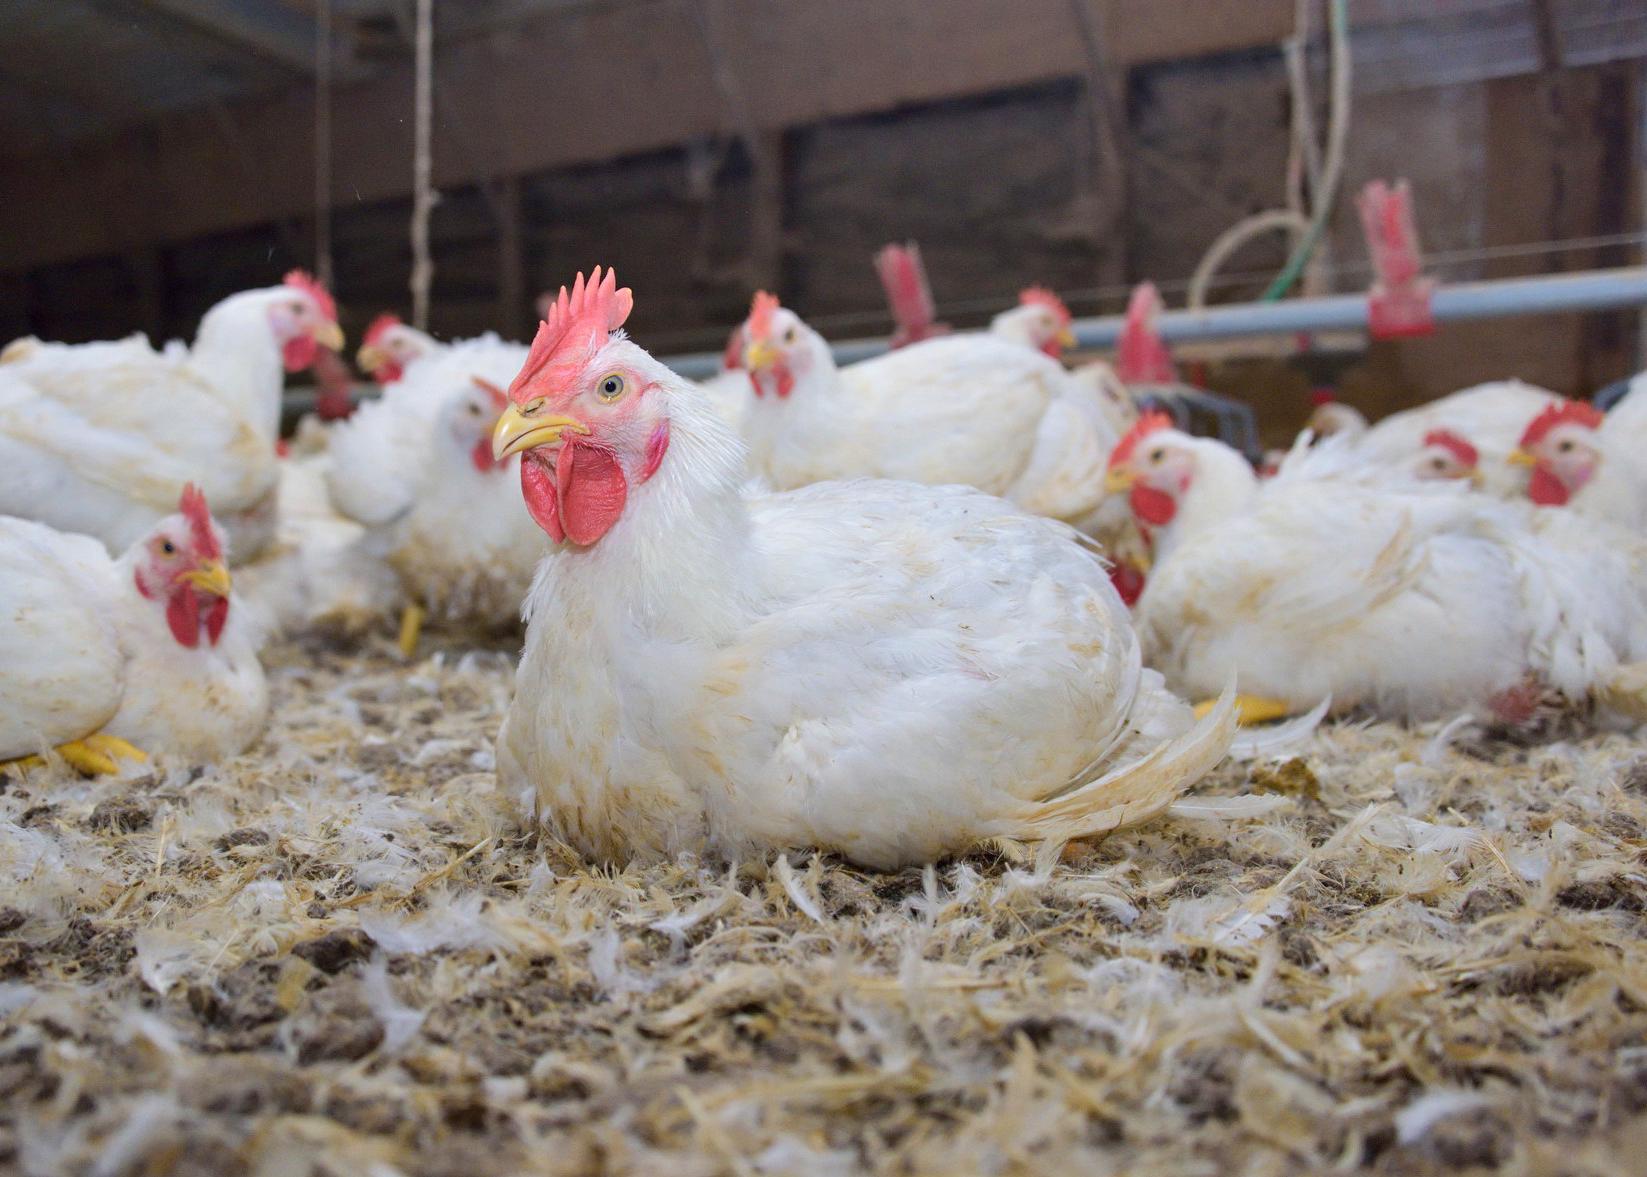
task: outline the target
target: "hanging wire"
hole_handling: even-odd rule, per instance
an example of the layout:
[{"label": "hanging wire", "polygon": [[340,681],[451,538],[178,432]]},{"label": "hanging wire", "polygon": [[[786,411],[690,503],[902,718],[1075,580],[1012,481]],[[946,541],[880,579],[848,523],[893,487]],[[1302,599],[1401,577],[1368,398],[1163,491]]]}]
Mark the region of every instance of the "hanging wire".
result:
[{"label": "hanging wire", "polygon": [[409,282],[412,301],[413,324],[420,330],[427,330],[433,271],[429,235],[429,222],[435,196],[432,183],[432,0],[416,0],[415,55],[413,202],[410,230],[413,261]]},{"label": "hanging wire", "polygon": [[315,58],[316,89],[314,138],[315,150],[314,180],[315,228],[315,274],[322,285],[333,288],[333,272],[331,217],[332,163],[332,65],[331,0],[318,0],[316,17]]}]

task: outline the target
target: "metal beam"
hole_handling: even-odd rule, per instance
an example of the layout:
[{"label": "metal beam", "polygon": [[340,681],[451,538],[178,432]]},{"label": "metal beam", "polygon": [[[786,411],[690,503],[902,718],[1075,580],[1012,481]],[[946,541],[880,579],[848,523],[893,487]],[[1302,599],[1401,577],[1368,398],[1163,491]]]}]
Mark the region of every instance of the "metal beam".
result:
[{"label": "metal beam", "polygon": [[306,77],[313,76],[315,65],[315,22],[279,0],[140,0],[144,6],[236,48],[285,66]]},{"label": "metal beam", "polygon": [[[1432,311],[1437,324],[1526,315],[1551,314],[1647,307],[1647,268],[1641,266],[1549,276],[1468,283],[1439,287],[1432,300]],[[1160,315],[1155,326],[1163,340],[1169,343],[1302,333],[1367,330],[1367,298],[1361,294],[1220,306],[1194,311],[1172,311]],[[1105,349],[1115,346],[1125,325],[1124,315],[1079,319],[1071,326],[1080,348]],[[721,356],[716,352],[667,357],[664,362],[681,374],[700,379],[719,371]],[[859,339],[832,344],[837,363],[848,364],[887,352],[885,339]]]}]

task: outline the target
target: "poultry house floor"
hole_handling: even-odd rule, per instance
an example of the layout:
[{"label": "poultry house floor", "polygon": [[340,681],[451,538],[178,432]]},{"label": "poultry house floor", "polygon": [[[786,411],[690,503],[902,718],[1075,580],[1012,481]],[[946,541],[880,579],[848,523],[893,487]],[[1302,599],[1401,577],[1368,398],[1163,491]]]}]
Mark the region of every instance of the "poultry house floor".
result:
[{"label": "poultry house floor", "polygon": [[806,854],[738,867],[681,863],[622,873],[594,870],[520,830],[496,794],[489,749],[512,679],[507,648],[435,638],[409,667],[380,639],[356,649],[314,637],[271,650],[275,720],[251,754],[203,774],[155,770],[117,783],[37,775],[0,793],[0,1170],[39,1174],[349,1175],[554,1173],[1145,1172],[1203,1174],[1302,1171],[1636,1173],[1647,1145],[1647,755],[1626,737],[1555,733],[1531,744],[1479,732],[1340,723],[1283,763],[1222,769],[1200,792],[1276,794],[1280,807],[1247,823],[1165,820],[1056,855],[1000,844],[926,870],[879,876]]}]

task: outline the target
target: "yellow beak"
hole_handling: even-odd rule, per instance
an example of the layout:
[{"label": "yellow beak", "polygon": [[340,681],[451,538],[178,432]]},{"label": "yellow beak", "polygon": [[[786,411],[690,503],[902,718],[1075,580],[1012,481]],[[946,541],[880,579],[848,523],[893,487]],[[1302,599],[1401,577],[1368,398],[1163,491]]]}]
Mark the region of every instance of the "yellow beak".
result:
[{"label": "yellow beak", "polygon": [[1538,464],[1538,458],[1528,450],[1518,448],[1508,455],[1508,460],[1511,465],[1533,467]]},{"label": "yellow beak", "polygon": [[1135,481],[1135,477],[1132,471],[1124,466],[1111,467],[1106,473],[1104,484],[1105,492],[1111,494],[1125,493],[1131,490]]},{"label": "yellow beak", "polygon": [[366,344],[361,347],[357,353],[356,360],[359,367],[368,373],[373,372],[384,365],[388,358],[385,352],[375,344]]},{"label": "yellow beak", "polygon": [[500,462],[509,455],[558,442],[565,431],[587,435],[590,431],[586,425],[572,417],[557,415],[528,416],[519,405],[510,404],[499,418],[493,432],[492,445],[494,460]]},{"label": "yellow beak", "polygon": [[744,352],[744,361],[746,369],[753,371],[761,371],[776,365],[782,358],[781,353],[767,340],[754,340],[747,345]]},{"label": "yellow beak", "polygon": [[1078,342],[1072,330],[1068,328],[1062,328],[1058,333],[1056,340],[1060,347],[1068,349],[1076,347]]},{"label": "yellow beak", "polygon": [[326,321],[317,326],[313,333],[313,337],[317,343],[331,351],[340,352],[344,349],[346,341],[343,331],[337,323]]},{"label": "yellow beak", "polygon": [[202,562],[199,567],[184,574],[182,579],[200,591],[224,598],[229,596],[232,584],[230,575],[222,560],[213,559]]}]

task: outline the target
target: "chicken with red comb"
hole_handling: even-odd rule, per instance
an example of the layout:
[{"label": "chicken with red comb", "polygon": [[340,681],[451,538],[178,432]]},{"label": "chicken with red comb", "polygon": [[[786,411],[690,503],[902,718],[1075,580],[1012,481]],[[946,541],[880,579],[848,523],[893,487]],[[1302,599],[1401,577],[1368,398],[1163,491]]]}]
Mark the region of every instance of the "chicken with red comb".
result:
[{"label": "chicken with red comb", "polygon": [[1502,499],[1521,497],[1521,487],[1508,461],[1528,420],[1553,398],[1552,392],[1510,379],[1474,386],[1386,417],[1370,426],[1357,410],[1333,398],[1317,405],[1308,426],[1319,437],[1342,438],[1346,445],[1341,457],[1361,463],[1369,477],[1381,472],[1398,481],[1414,478],[1459,480]]},{"label": "chicken with red comb", "polygon": [[838,368],[827,342],[774,296],[764,291],[756,296],[746,323],[745,360],[755,394],[744,423],[752,472],[784,490],[818,481],[854,477],[896,478],[931,484],[960,483],[1006,498],[1030,511],[1083,526],[1103,500],[1103,462],[1116,437],[1097,396],[1048,356],[989,332],[953,334],[916,343],[877,358]]},{"label": "chicken with red comb", "polygon": [[83,773],[112,773],[154,754],[177,764],[201,764],[238,753],[256,739],[265,722],[269,698],[257,651],[261,635],[235,600],[223,558],[223,534],[213,520],[202,492],[186,485],[174,510],[116,560],[89,537],[60,532],[34,522],[0,515],[0,613],[13,621],[0,629],[0,772],[45,771],[54,755]]},{"label": "chicken with red comb", "polygon": [[[1460,477],[1375,474],[1346,455],[1349,440],[1297,447],[1274,477],[1261,482],[1244,456],[1222,443],[1147,423],[1111,463],[1112,487],[1129,491],[1135,511],[1151,531],[1155,557],[1136,611],[1148,658],[1182,694],[1206,698],[1234,673],[1240,685],[1243,718],[1271,719],[1307,712],[1322,700],[1395,719],[1428,720],[1472,710],[1485,719],[1524,723],[1529,697],[1636,721],[1647,713],[1647,625],[1647,545],[1616,528],[1550,517],[1527,506],[1471,492]],[[1460,467],[1471,455],[1456,437],[1436,433],[1430,444]]]},{"label": "chicken with red comb", "polygon": [[1075,346],[1075,338],[1071,330],[1073,319],[1068,307],[1058,295],[1046,287],[1032,286],[1020,292],[1018,306],[998,314],[991,320],[990,329],[993,334],[1036,349],[1055,359],[1061,358],[1065,350]]},{"label": "chicken with red comb", "polygon": [[1567,507],[1579,515],[1605,520],[1640,533],[1647,529],[1647,428],[1634,419],[1639,412],[1628,396],[1607,415],[1588,403],[1558,399],[1550,402],[1527,422],[1518,447],[1509,457],[1511,466],[1527,471],[1525,493],[1533,503],[1547,507]]},{"label": "chicken with red comb", "polygon": [[331,294],[299,270],[277,286],[237,293],[208,310],[190,347],[175,343],[158,352],[142,335],[111,343],[64,345],[21,339],[0,352],[0,512],[38,520],[58,529],[92,534],[112,552],[122,551],[172,511],[185,481],[200,483],[228,534],[228,556],[235,563],[252,558],[272,541],[276,525],[279,474],[276,457],[284,371],[307,365],[344,344]]},{"label": "chicken with red comb", "polygon": [[367,328],[356,356],[357,365],[381,386],[401,380],[407,367],[418,360],[436,353],[442,346],[433,336],[404,322],[391,311],[378,314]]},{"label": "chicken with red comb", "polygon": [[771,494],[749,489],[743,446],[696,388],[618,332],[633,304],[632,294],[600,271],[563,293],[515,384],[493,438],[497,457],[521,456],[521,492],[554,548],[543,558],[524,606],[529,624],[513,702],[497,741],[500,795],[528,793],[548,833],[607,863],[703,852],[734,858],[785,846],[820,847],[877,868],[929,861],[990,837],[1068,840],[1159,815],[1223,756],[1234,734],[1230,701],[1200,722],[1141,665],[1128,618],[1100,560],[1066,527],[965,487],[860,479]]}]

